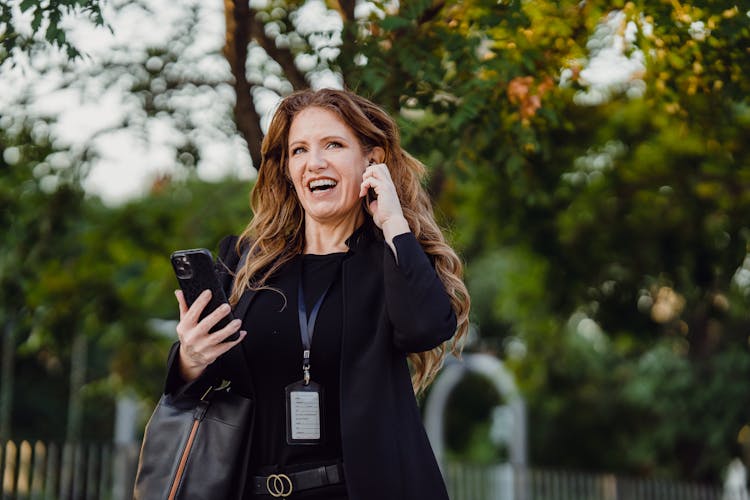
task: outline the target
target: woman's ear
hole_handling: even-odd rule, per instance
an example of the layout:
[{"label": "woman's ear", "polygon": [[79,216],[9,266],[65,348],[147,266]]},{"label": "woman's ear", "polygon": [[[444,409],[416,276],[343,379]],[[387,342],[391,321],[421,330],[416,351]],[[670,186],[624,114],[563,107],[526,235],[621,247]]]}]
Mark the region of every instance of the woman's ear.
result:
[{"label": "woman's ear", "polygon": [[385,152],[383,148],[378,146],[375,146],[368,155],[368,159],[370,164],[377,163],[377,164],[382,163],[385,159]]}]

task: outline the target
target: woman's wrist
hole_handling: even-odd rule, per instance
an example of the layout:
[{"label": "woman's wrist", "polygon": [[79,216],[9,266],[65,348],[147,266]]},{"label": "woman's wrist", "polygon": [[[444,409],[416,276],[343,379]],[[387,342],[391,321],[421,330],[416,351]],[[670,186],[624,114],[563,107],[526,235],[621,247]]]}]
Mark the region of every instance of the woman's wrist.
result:
[{"label": "woman's wrist", "polygon": [[385,240],[392,246],[394,237],[409,232],[411,230],[406,219],[402,216],[397,217],[393,217],[385,221],[382,226],[382,229]]},{"label": "woman's wrist", "polygon": [[186,382],[191,382],[198,378],[202,374],[206,367],[206,365],[188,365],[186,362],[186,356],[182,352],[181,347],[178,353],[178,365],[179,373],[182,379]]},{"label": "woman's wrist", "polygon": [[396,236],[407,233],[411,231],[407,221],[402,215],[398,217],[394,217],[384,222],[381,228],[386,242],[390,248],[398,264],[398,255],[393,240]]}]

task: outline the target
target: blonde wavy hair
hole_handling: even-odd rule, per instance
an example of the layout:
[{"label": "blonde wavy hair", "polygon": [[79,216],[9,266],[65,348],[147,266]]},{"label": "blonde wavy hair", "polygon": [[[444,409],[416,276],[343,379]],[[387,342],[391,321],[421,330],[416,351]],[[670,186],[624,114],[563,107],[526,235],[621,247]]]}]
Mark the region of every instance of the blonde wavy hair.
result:
[{"label": "blonde wavy hair", "polygon": [[378,145],[385,151],[384,163],[388,166],[409,226],[425,251],[432,259],[437,273],[450,297],[457,319],[457,330],[453,338],[430,351],[410,354],[413,390],[418,394],[430,384],[440,369],[449,351],[459,356],[468,331],[470,298],[462,278],[463,270],[462,262],[446,241],[434,218],[431,202],[421,183],[426,171],[425,166],[402,149],[397,125],[389,115],[373,103],[349,91],[325,89],[317,91],[305,90],[292,93],[281,101],[274,115],[261,147],[262,157],[258,175],[251,196],[251,206],[254,215],[238,241],[238,250],[246,244],[250,245],[249,256],[235,277],[230,303],[236,304],[245,289],[264,289],[267,280],[285,264],[304,250],[304,212],[297,197],[287,171],[289,130],[296,114],[309,107],[319,107],[333,112],[353,130],[366,154]]}]

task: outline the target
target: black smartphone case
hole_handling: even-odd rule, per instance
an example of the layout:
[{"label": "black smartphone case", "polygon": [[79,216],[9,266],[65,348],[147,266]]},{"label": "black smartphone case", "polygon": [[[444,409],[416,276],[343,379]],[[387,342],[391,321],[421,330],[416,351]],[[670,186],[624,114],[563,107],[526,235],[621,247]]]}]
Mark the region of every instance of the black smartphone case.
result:
[{"label": "black smartphone case", "polygon": [[[200,315],[201,320],[221,305],[228,302],[226,296],[215,271],[214,260],[210,251],[206,249],[192,249],[173,252],[170,258],[180,287],[183,292],[188,306],[192,305],[201,293],[208,288],[212,293],[211,299]],[[212,333],[225,327],[234,318],[231,312],[221,320],[209,331]],[[226,341],[236,340],[239,336],[238,332],[229,337]]]}]

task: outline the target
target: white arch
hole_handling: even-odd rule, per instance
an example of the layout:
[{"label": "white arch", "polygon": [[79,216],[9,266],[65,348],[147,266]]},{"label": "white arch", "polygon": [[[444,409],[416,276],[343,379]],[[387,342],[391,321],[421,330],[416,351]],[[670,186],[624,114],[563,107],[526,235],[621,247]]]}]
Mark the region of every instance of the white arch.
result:
[{"label": "white arch", "polygon": [[486,377],[493,385],[506,404],[502,407],[510,417],[508,420],[511,428],[503,433],[509,452],[511,463],[515,465],[526,465],[527,459],[525,405],[517,389],[513,376],[504,366],[500,360],[488,354],[478,353],[468,353],[463,355],[461,361],[450,358],[433,384],[425,404],[425,414],[424,421],[426,430],[438,463],[442,465],[444,457],[444,415],[449,396],[456,386],[467,373],[475,373]]}]

